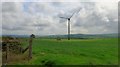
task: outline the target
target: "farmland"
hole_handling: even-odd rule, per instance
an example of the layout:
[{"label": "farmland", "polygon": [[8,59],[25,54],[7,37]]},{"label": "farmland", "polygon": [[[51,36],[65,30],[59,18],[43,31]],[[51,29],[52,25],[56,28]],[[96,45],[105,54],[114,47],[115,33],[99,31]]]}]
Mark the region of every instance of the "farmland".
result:
[{"label": "farmland", "polygon": [[[90,65],[88,64],[97,65],[109,65],[118,64],[118,39],[116,38],[103,38],[97,39],[99,38],[95,39],[72,39],[68,41],[67,39],[63,39],[59,41],[58,41],[55,39],[47,39],[35,38],[33,42],[33,58],[30,60],[29,61],[23,60],[16,62],[11,62],[8,64],[12,64],[29,65],[42,65],[48,62],[52,63],[50,64],[61,65]],[[23,43],[24,48],[25,47],[27,43]],[[26,38],[22,39],[24,40],[28,39]],[[27,53],[26,51],[25,56]]]}]

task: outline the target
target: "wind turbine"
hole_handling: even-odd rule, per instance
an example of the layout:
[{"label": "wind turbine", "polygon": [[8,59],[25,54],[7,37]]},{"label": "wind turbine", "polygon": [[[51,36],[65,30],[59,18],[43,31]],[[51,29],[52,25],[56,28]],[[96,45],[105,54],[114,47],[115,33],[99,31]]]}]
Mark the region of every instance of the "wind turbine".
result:
[{"label": "wind turbine", "polygon": [[66,19],[68,20],[68,40],[70,40],[70,20],[76,12],[77,13],[82,9],[80,8],[78,12],[77,11],[73,13],[70,17],[61,17],[59,18]]}]

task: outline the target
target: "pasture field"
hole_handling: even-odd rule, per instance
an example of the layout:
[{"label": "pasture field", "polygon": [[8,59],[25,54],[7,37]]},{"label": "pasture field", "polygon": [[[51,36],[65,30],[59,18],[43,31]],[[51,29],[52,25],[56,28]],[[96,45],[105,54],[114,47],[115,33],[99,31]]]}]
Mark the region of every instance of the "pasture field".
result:
[{"label": "pasture field", "polygon": [[[55,40],[57,39],[45,39],[35,38],[33,41],[33,58],[29,61],[23,60],[25,61],[19,62],[12,62],[9,64],[31,65],[42,65],[46,63],[48,63],[58,65],[109,65],[118,64],[118,39],[116,38],[111,38],[95,39],[72,39],[68,41],[67,39],[63,39],[60,41]],[[24,43],[24,47],[25,47],[27,43]]]}]

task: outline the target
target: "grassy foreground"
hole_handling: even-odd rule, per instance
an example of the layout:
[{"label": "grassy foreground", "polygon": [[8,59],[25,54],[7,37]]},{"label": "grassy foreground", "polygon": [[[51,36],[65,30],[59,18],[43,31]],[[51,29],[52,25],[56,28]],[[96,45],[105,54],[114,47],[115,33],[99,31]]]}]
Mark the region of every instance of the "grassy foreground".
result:
[{"label": "grassy foreground", "polygon": [[42,65],[46,63],[49,63],[59,65],[90,65],[88,64],[97,65],[102,65],[100,64],[104,65],[113,64],[111,65],[116,64],[118,64],[118,40],[117,38],[101,39],[75,39],[69,40],[69,41],[64,39],[60,41],[58,41],[54,39],[42,39],[36,38],[35,40],[34,38],[33,45],[33,58],[29,61],[25,62],[27,61],[21,62],[17,62],[14,64],[23,64],[27,65],[25,64],[32,65],[30,64],[35,65]]}]

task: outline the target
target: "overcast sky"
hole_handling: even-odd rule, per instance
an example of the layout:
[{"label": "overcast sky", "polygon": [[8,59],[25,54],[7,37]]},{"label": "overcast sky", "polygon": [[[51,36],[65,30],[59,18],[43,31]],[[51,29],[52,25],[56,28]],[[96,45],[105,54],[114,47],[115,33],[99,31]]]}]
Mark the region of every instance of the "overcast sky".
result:
[{"label": "overcast sky", "polygon": [[[114,1],[115,2],[96,2],[92,1],[84,2],[59,2],[61,1],[55,2],[32,2],[34,1],[28,2],[17,2],[11,1],[13,2],[2,2],[2,33],[5,34],[16,34],[29,35],[33,33],[33,34],[40,35],[46,35],[63,34],[67,34],[67,21],[68,20],[59,18],[60,16],[67,17],[68,17],[76,11],[81,8],[80,12],[79,13],[75,13],[73,17],[71,19],[71,33],[74,34],[98,34],[113,33],[117,33],[118,31],[118,2]],[[26,0],[29,1],[31,0]],[[69,0],[72,1],[74,0]]]}]

